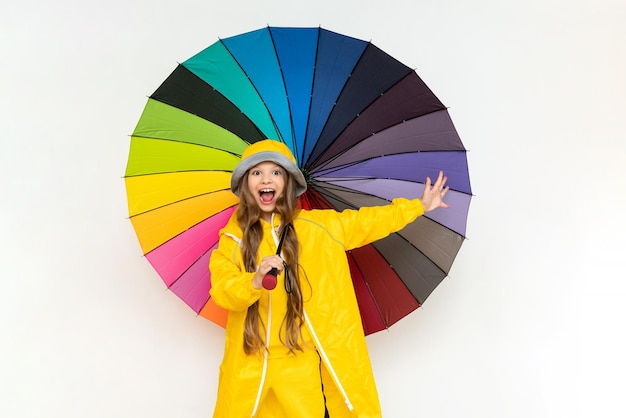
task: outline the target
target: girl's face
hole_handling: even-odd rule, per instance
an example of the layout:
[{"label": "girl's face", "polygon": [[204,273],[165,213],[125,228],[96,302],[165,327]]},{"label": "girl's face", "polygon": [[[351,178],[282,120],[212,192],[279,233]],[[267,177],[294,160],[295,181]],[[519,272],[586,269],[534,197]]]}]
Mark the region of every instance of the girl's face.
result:
[{"label": "girl's face", "polygon": [[259,206],[266,221],[270,221],[271,215],[275,209],[277,200],[283,193],[285,186],[285,171],[281,166],[271,162],[262,162],[249,170],[247,181],[249,191]]}]

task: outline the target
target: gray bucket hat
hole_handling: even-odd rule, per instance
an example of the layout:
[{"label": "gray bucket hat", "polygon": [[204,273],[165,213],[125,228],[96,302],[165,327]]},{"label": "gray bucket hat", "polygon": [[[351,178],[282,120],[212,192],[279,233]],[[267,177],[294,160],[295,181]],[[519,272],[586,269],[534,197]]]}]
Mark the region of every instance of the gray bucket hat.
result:
[{"label": "gray bucket hat", "polygon": [[244,151],[242,155],[242,159],[233,171],[231,179],[231,189],[234,194],[239,196],[239,183],[241,179],[249,169],[263,162],[268,161],[274,162],[284,168],[295,180],[297,184],[296,191],[296,195],[299,196],[305,192],[307,188],[307,184],[303,174],[296,164],[296,160],[287,146],[280,142],[268,139],[249,145]]}]

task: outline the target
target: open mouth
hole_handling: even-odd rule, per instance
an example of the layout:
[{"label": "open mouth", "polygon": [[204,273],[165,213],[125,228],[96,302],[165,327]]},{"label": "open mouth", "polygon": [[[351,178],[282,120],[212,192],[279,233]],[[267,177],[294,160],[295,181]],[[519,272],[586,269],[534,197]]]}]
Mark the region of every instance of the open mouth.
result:
[{"label": "open mouth", "polygon": [[267,204],[271,203],[274,198],[276,192],[272,189],[261,189],[259,193],[260,195],[260,199],[262,203]]}]

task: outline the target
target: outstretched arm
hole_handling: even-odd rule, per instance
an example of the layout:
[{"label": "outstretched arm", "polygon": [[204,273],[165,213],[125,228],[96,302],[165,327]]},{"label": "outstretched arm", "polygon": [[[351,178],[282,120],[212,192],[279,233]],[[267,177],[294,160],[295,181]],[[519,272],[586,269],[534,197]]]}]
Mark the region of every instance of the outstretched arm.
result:
[{"label": "outstretched arm", "polygon": [[440,171],[437,179],[435,183],[431,185],[431,181],[430,177],[427,177],[425,186],[421,201],[425,212],[431,211],[439,207],[447,208],[450,206],[442,201],[450,187],[444,185],[446,184],[448,178],[443,175],[443,171]]}]

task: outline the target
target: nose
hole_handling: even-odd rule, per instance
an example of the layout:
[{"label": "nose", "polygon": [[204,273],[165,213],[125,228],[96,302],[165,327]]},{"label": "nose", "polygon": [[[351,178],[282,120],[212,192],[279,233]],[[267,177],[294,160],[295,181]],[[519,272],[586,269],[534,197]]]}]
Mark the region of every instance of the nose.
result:
[{"label": "nose", "polygon": [[265,184],[271,182],[271,175],[268,173],[263,173],[262,175],[261,182]]}]

